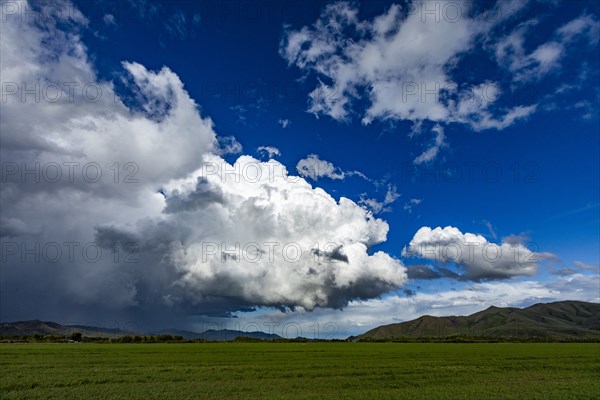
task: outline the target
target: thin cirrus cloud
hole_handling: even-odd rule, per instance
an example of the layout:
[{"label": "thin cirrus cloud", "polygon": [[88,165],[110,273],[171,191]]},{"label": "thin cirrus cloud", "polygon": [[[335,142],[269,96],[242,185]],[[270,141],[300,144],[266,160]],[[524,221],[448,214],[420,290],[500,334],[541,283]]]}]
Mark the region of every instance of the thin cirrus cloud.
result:
[{"label": "thin cirrus cloud", "polygon": [[539,80],[546,75],[561,69],[561,60],[565,57],[569,47],[575,41],[581,39],[587,40],[590,46],[596,46],[599,39],[600,22],[591,15],[584,14],[560,27],[554,33],[552,39],[541,44],[528,54],[525,50],[525,41],[538,22],[537,20],[530,20],[523,23],[516,29],[508,35],[499,40],[495,45],[495,53],[496,59],[500,65],[507,65],[508,70],[512,73],[512,79],[516,82],[527,82]]},{"label": "thin cirrus cloud", "polygon": [[581,261],[573,261],[573,266],[580,270],[586,270],[593,271],[597,272],[600,271],[600,265],[596,265],[585,263]]}]

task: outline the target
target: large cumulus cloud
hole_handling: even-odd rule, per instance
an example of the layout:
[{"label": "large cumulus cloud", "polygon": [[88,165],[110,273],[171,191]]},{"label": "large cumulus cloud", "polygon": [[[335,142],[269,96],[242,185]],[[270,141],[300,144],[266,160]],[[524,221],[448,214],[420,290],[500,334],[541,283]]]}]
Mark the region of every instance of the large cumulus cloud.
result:
[{"label": "large cumulus cloud", "polygon": [[[162,215],[151,220],[142,220],[134,230],[135,242],[158,241],[166,245],[164,256],[180,277],[167,295],[170,301],[201,302],[212,296],[227,297],[253,305],[285,306],[312,309],[316,307],[342,307],[352,298],[370,298],[391,290],[403,284],[406,279],[405,270],[399,261],[382,252],[369,255],[368,248],[385,240],[388,229],[388,224],[343,196],[338,202],[320,188],[314,188],[302,178],[288,175],[284,166],[275,160],[261,162],[249,156],[241,156],[232,166],[217,156],[207,156],[204,165],[186,179],[172,181],[163,188],[166,206]],[[105,242],[124,233],[117,228],[100,230],[98,238]],[[177,228],[160,229],[159,225]]]},{"label": "large cumulus cloud", "polygon": [[[151,318],[167,320],[177,313],[184,315],[221,312],[257,305],[312,309],[319,307],[343,307],[351,299],[376,297],[403,284],[407,277],[402,263],[385,253],[370,251],[371,246],[385,241],[389,225],[349,199],[335,199],[299,177],[289,176],[284,166],[273,159],[265,163],[243,155],[232,165],[221,159],[212,121],[203,115],[176,74],[166,67],[154,73],[134,62],[123,62],[125,79],[117,85],[98,79],[78,31],[86,28],[85,16],[70,12],[35,21],[6,14],[2,38],[2,82],[16,83],[7,90],[1,119],[3,172],[1,192],[3,229],[2,298],[2,319],[35,318],[79,319],[94,314],[100,323],[126,315],[147,322]],[[59,101],[37,100],[22,93],[23,86],[59,89]],[[32,254],[45,247],[54,242],[62,253],[60,257]],[[104,251],[98,260],[82,251],[87,243]],[[59,179],[46,168],[50,165],[63,173]],[[22,175],[24,167],[38,172]],[[93,87],[91,94],[81,90]]]}]

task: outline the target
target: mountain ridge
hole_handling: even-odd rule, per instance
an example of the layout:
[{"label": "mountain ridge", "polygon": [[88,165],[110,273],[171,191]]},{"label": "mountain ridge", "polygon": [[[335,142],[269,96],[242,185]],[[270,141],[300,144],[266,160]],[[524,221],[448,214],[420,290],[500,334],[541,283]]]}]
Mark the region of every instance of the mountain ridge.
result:
[{"label": "mountain ridge", "polygon": [[486,309],[467,316],[446,316],[440,317],[425,315],[413,320],[379,326],[357,336],[350,337],[349,340],[389,340],[401,338],[438,338],[463,336],[472,337],[521,338],[591,339],[600,339],[600,304],[578,301],[560,301],[549,303],[537,303],[531,306],[523,308],[490,306]]}]

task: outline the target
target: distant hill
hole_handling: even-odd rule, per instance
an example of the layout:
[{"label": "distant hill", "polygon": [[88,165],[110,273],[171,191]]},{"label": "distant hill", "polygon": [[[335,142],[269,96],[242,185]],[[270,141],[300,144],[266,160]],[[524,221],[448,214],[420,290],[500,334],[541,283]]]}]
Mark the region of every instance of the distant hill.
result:
[{"label": "distant hill", "polygon": [[22,321],[6,323],[0,323],[0,336],[27,336],[42,335],[69,336],[75,332],[80,332],[83,336],[94,337],[118,337],[128,335],[134,335],[137,333],[116,329],[79,325],[62,325],[54,322],[35,320],[29,321]]},{"label": "distant hill", "polygon": [[278,335],[261,332],[246,332],[234,330],[208,330],[201,333],[190,331],[170,329],[147,333],[133,332],[116,329],[78,325],[63,325],[53,322],[47,322],[36,320],[30,321],[23,321],[0,324],[0,336],[31,336],[40,335],[69,336],[75,332],[80,332],[83,336],[94,337],[115,338],[130,335],[164,335],[181,336],[185,339],[203,339],[209,341],[229,341],[234,340],[238,337],[247,337],[264,340],[268,340],[282,338]]},{"label": "distant hill", "polygon": [[247,337],[264,340],[269,340],[281,338],[281,336],[274,334],[269,334],[262,332],[258,331],[250,332],[245,332],[234,330],[230,330],[224,329],[222,330],[208,330],[200,334],[200,338],[210,341],[228,341],[233,340],[238,337]]},{"label": "distant hill", "polygon": [[600,304],[577,301],[563,301],[551,303],[540,303],[523,309],[515,308],[500,308],[492,306],[487,309],[468,316],[458,316],[436,317],[426,315],[411,321],[380,326],[358,336],[349,338],[353,340],[367,339],[384,340],[396,338],[440,338],[456,336],[510,338],[535,338],[572,339],[600,339]]},{"label": "distant hill", "polygon": [[154,335],[165,335],[180,336],[187,340],[193,340],[199,338],[200,333],[192,331],[185,330],[169,329],[164,329],[166,330],[155,331],[149,334]]},{"label": "distant hill", "polygon": [[218,330],[211,329],[200,333],[191,331],[167,329],[155,332],[154,335],[164,335],[166,334],[176,336],[182,336],[183,338],[191,340],[196,339],[203,339],[209,341],[230,341],[234,340],[238,337],[247,337],[264,340],[269,340],[281,338],[281,336],[274,334],[269,334],[259,331],[247,332],[236,330],[230,330],[226,329]]}]

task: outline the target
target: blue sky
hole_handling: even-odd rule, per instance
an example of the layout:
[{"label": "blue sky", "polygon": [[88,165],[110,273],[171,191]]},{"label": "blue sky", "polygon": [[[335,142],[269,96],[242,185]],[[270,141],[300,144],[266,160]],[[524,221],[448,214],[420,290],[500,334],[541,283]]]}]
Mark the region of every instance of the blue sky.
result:
[{"label": "blue sky", "polygon": [[[38,3],[3,1],[3,78],[3,159],[15,165],[72,161],[98,162],[106,172],[113,162],[133,162],[139,167],[141,183],[123,188],[101,181],[99,185],[47,185],[9,178],[3,171],[5,221],[2,320],[36,318],[78,322],[92,314],[96,321],[201,329],[204,324],[276,321],[303,325],[335,323],[335,336],[359,333],[378,324],[413,318],[422,314],[464,314],[495,305],[515,306],[571,298],[599,302],[600,208],[598,47],[600,8],[596,1],[510,1],[504,2],[301,2],[79,1],[50,6]],[[312,266],[234,265],[223,261],[206,268],[186,258],[207,241],[248,243],[264,240],[335,242],[351,273]],[[91,270],[71,261],[41,290],[49,266],[12,256],[12,248],[27,243],[46,243],[53,238],[104,243],[127,237],[138,244],[140,260],[148,269],[104,265]],[[270,158],[307,184],[299,188],[273,186],[268,193],[282,193],[280,199],[249,187],[206,181],[215,197],[200,196],[199,163],[243,164],[246,155],[265,165]],[[109,95],[94,103],[77,98],[68,103],[18,101],[12,90],[24,82],[64,82],[71,77],[76,82],[92,82]],[[437,250],[426,255],[420,245],[464,247],[469,238],[508,251],[523,248],[532,262],[447,259]],[[78,299],[64,309],[65,300],[49,295],[56,290]],[[334,275],[314,281],[312,267]],[[324,206],[318,187],[335,201]],[[104,303],[106,293],[114,293],[115,302]],[[256,151],[262,145],[278,152]],[[57,228],[54,219],[70,221]],[[262,227],[245,230],[245,222]],[[306,266],[308,275],[295,275]]]}]

